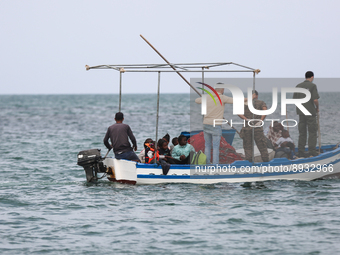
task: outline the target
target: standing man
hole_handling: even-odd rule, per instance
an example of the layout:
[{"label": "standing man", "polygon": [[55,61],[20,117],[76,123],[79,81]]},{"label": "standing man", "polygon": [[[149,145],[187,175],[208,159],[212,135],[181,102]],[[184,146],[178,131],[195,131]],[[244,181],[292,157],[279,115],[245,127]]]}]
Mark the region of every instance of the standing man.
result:
[{"label": "standing man", "polygon": [[[300,109],[296,107],[296,111],[299,116],[298,131],[299,129],[298,152],[298,157],[305,157],[305,147],[307,140],[307,128],[308,130],[308,151],[310,156],[314,156],[318,155],[316,150],[317,136],[317,132],[318,128],[316,116],[319,111],[319,101],[318,103],[319,96],[318,92],[317,87],[313,82],[314,78],[314,75],[312,71],[307,71],[305,75],[306,80],[295,87],[300,88],[304,88],[309,90],[311,94],[311,99],[307,102],[302,104],[312,115],[304,115]],[[294,93],[293,98],[296,99],[303,98],[306,96],[302,93]]]},{"label": "standing man", "polygon": [[[125,159],[140,162],[138,157],[135,152],[137,148],[136,140],[133,134],[129,125],[123,124],[124,116],[122,112],[117,112],[115,115],[115,119],[116,123],[110,126],[108,129],[103,141],[105,145],[110,151],[112,148],[116,159]],[[132,148],[130,144],[128,138],[132,141],[133,146]],[[111,140],[111,144],[107,141],[110,139]]]},{"label": "standing man", "polygon": [[[218,103],[216,105],[213,99],[208,95],[206,104],[207,108],[207,113],[204,117],[203,123],[203,127],[205,143],[205,152],[207,159],[207,164],[211,163],[211,145],[213,145],[213,164],[219,164],[219,152],[220,142],[222,134],[222,124],[216,123],[214,128],[214,119],[223,119],[224,111],[225,104],[233,104],[233,98],[223,95],[224,91],[224,88],[214,88],[220,97],[221,101],[222,101],[222,105]],[[201,104],[202,102],[202,98],[197,98],[195,101],[196,103]],[[215,101],[219,102],[216,95],[214,95]]]},{"label": "standing man", "polygon": [[[262,123],[266,116],[262,115],[263,116],[253,114],[249,109],[248,105],[249,104],[245,103],[244,111],[244,115],[239,115],[240,118],[246,120],[245,127],[241,128],[240,136],[243,140],[243,145],[245,153],[245,159],[252,163],[252,153],[253,149],[252,140],[252,129],[254,128],[254,139],[258,149],[260,151],[263,162],[269,162],[269,156],[267,148],[267,144],[265,136],[263,130]],[[258,110],[268,110],[264,101],[258,100],[258,93],[255,89],[252,94],[253,104],[254,108]],[[251,125],[256,127],[248,126],[248,121],[252,119],[258,119],[262,121],[257,121],[255,120],[250,122]]]}]

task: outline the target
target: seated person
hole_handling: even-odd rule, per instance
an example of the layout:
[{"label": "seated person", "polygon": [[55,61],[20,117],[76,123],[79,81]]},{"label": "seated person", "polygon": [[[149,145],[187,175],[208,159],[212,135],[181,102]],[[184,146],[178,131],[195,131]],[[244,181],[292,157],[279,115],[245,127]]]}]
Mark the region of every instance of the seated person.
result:
[{"label": "seated person", "polygon": [[170,138],[170,135],[167,133],[162,139],[166,140],[169,145]]},{"label": "seated person", "polygon": [[194,147],[190,144],[187,143],[187,139],[186,136],[182,135],[181,134],[178,138],[178,142],[179,144],[175,146],[172,152],[172,156],[176,164],[190,164],[190,156],[195,153],[195,151]]},{"label": "seated person", "polygon": [[[169,173],[170,165],[164,160],[165,158],[165,156],[164,155],[160,155],[158,150],[155,147],[155,142],[153,141],[150,143],[146,143],[145,146],[145,163],[154,164],[160,164],[162,168],[162,171],[163,175],[167,175],[168,171]],[[167,146],[167,142],[165,142],[166,147]]]},{"label": "seated person", "polygon": [[161,156],[164,156],[164,160],[170,164],[175,164],[175,163],[171,154],[170,150],[168,146],[168,142],[164,139],[160,139],[158,142],[158,149],[160,157],[161,159]]},{"label": "seated person", "polygon": [[144,144],[145,150],[145,163],[150,164],[160,163],[159,162],[159,155],[158,150],[155,149],[155,143],[154,141],[150,141],[152,142],[146,143]]},{"label": "seated person", "polygon": [[273,149],[274,149],[274,145],[277,141],[282,135],[282,132],[283,128],[282,124],[276,121],[274,121],[273,126],[274,127],[270,126],[265,130],[264,129],[264,133],[267,139],[267,147]]},{"label": "seated person", "polygon": [[280,137],[274,145],[274,148],[276,152],[275,154],[275,158],[287,157],[289,159],[293,159],[294,157],[295,146],[293,141],[290,136],[288,131],[287,130],[283,130],[282,133],[282,137]]},{"label": "seated person", "polygon": [[175,136],[172,140],[172,145],[170,147],[170,151],[171,153],[173,149],[177,144],[178,146],[178,138],[176,137]]},{"label": "seated person", "polygon": [[152,139],[151,138],[147,138],[144,143],[144,148],[139,154],[138,157],[140,160],[140,161],[144,163],[145,161],[145,150],[146,146],[145,144],[148,143],[152,143]]}]

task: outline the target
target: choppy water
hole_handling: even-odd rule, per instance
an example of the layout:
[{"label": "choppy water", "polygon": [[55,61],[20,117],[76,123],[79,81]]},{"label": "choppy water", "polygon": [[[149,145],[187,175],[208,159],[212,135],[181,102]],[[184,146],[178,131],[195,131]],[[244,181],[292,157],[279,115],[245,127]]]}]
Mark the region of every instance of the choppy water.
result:
[{"label": "choppy water", "polygon": [[[189,254],[338,254],[340,250],[340,180],[323,180],[310,182],[292,181],[272,181],[245,186],[241,184],[194,185],[182,184],[139,186],[122,185],[103,180],[94,185],[86,183],[84,170],[76,164],[76,155],[81,149],[100,148],[106,153],[102,140],[108,126],[112,124],[118,103],[117,95],[33,95],[29,96],[0,96],[0,254],[176,254],[180,253]],[[123,95],[122,110],[125,114],[125,122],[130,125],[138,141],[139,149],[146,137],[154,137],[156,97],[152,95]],[[172,137],[178,135],[180,131],[189,130],[189,99],[187,95],[167,95],[162,97],[159,136],[169,132]],[[338,122],[333,116],[340,110],[336,103],[340,93],[321,93],[321,127],[323,144],[340,142],[340,132],[337,127]],[[293,138],[297,137],[297,130],[291,129],[290,133]],[[236,138],[234,145],[239,149],[240,139]]]}]

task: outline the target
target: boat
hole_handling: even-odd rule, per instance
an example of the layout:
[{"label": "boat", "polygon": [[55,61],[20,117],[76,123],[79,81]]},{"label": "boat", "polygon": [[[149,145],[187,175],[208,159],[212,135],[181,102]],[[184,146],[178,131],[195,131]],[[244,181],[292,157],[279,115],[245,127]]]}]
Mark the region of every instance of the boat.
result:
[{"label": "boat", "polygon": [[[310,181],[325,178],[336,178],[340,177],[340,149],[339,145],[327,145],[321,147],[322,153],[314,157],[289,160],[285,158],[275,158],[268,162],[260,162],[254,163],[244,160],[240,161],[236,161],[230,164],[202,165],[171,165],[170,169],[167,175],[163,175],[162,169],[161,165],[153,164],[138,163],[127,160],[122,160],[109,157],[103,158],[98,153],[99,150],[93,150],[83,151],[78,154],[78,164],[84,167],[88,183],[99,179],[98,174],[101,173],[111,181],[120,183],[135,184],[153,184],[176,183],[207,184],[221,183],[224,182],[230,183],[241,182],[253,182],[275,180],[295,180]],[[96,151],[95,155],[87,152]],[[84,154],[88,155],[86,158]]]},{"label": "boat", "polygon": [[[105,177],[109,180],[115,182],[133,184],[151,184],[176,183],[209,184],[220,183],[253,182],[273,180],[296,180],[309,181],[324,178],[338,178],[340,175],[340,151],[339,144],[335,145],[327,145],[320,147],[320,155],[307,158],[298,158],[293,160],[289,160],[285,158],[275,158],[267,162],[256,162],[254,154],[253,157],[253,163],[242,159],[229,164],[203,165],[171,165],[170,169],[167,175],[163,175],[162,169],[161,165],[153,164],[137,163],[132,161],[115,159],[111,157],[102,157],[99,149],[84,150],[78,153],[78,164],[84,168],[88,183]],[[119,112],[121,109],[121,94],[122,74],[126,72],[155,72],[159,74],[158,85],[157,118],[156,123],[156,132],[155,137],[157,142],[158,134],[159,100],[160,76],[160,72],[202,72],[202,82],[204,82],[204,76],[205,72],[214,72],[213,68],[234,65],[245,69],[244,72],[252,72],[254,79],[254,89],[255,87],[255,76],[260,70],[251,68],[231,62],[217,63],[200,63],[178,64],[154,64],[132,65],[116,65],[86,66],[86,70],[95,69],[110,69],[119,71],[120,75]],[[229,144],[231,144],[235,134],[234,130],[225,131]],[[200,131],[193,131],[182,133],[189,137]],[[215,72],[240,72],[240,70],[230,70],[224,69]]]}]

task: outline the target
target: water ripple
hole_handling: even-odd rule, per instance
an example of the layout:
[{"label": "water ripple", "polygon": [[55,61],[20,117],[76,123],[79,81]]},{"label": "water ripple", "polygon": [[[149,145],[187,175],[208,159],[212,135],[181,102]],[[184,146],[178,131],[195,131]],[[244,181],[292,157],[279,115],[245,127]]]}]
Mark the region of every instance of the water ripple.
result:
[{"label": "water ripple", "polygon": [[[2,254],[189,254],[336,254],[340,252],[339,238],[340,234],[339,205],[340,182],[336,179],[309,182],[295,181],[272,181],[247,184],[221,184],[203,185],[175,184],[134,186],[112,183],[104,179],[95,184],[88,184],[85,179],[84,170],[76,165],[76,155],[82,149],[99,148],[106,152],[102,140],[108,126],[112,124],[113,114],[118,108],[106,102],[117,102],[117,95],[64,95],[48,96],[0,96],[0,170],[0,250]],[[169,132],[172,137],[178,135],[180,131],[189,130],[189,105],[186,95],[168,95],[162,99],[159,135]],[[154,135],[155,122],[145,122],[145,109],[139,106],[150,98],[150,104],[157,105],[148,95],[127,95],[124,100],[123,109],[126,121],[133,129],[140,149],[145,138]],[[333,124],[324,126],[323,131],[334,134],[335,139],[340,136]],[[330,116],[338,109],[332,104],[325,116]],[[150,107],[150,116],[155,116],[156,108]],[[324,143],[333,142],[331,138],[326,138]],[[339,95],[327,94],[331,99]]]}]

